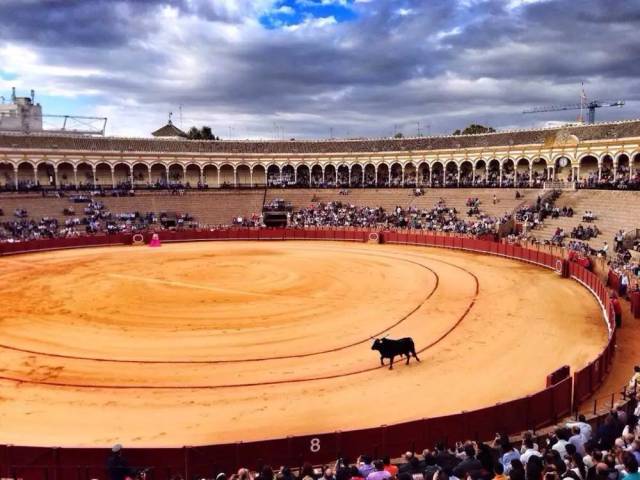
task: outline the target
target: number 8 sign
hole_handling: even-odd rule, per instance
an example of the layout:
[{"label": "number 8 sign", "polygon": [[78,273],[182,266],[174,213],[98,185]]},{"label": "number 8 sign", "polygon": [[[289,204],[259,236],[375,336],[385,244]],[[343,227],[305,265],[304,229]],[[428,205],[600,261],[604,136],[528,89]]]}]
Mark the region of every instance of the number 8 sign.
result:
[{"label": "number 8 sign", "polygon": [[318,438],[312,438],[310,441],[310,450],[312,453],[316,453],[320,451],[321,448],[320,443],[320,439]]}]

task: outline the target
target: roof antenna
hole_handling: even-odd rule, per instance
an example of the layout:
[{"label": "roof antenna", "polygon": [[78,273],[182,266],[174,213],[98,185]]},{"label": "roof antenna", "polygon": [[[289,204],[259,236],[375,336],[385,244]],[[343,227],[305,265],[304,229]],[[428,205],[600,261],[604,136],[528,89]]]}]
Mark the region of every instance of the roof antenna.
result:
[{"label": "roof antenna", "polygon": [[172,112],[169,112],[169,116],[168,123],[170,125],[172,125]]}]

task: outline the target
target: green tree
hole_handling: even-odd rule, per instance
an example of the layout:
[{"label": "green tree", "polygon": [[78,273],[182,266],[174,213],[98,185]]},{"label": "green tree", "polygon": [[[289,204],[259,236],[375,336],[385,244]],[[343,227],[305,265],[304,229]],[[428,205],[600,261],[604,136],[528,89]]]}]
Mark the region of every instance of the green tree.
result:
[{"label": "green tree", "polygon": [[194,126],[189,129],[187,136],[190,140],[199,140],[201,139],[201,135],[200,130],[196,127]]},{"label": "green tree", "polygon": [[214,135],[210,126],[203,126],[199,128],[195,126],[192,126],[187,133],[187,137],[192,140],[206,140],[213,141],[220,140],[220,138]]},{"label": "green tree", "polygon": [[404,137],[403,133],[399,132],[394,135],[394,138],[399,139],[405,138]]},{"label": "green tree", "polygon": [[453,132],[453,135],[465,135],[476,134],[491,133],[497,131],[493,127],[480,125],[481,124],[471,124],[463,130],[458,129]]},{"label": "green tree", "polygon": [[213,135],[211,128],[208,126],[203,126],[200,131],[201,137],[201,139],[206,140],[214,140],[216,139],[215,135]]}]

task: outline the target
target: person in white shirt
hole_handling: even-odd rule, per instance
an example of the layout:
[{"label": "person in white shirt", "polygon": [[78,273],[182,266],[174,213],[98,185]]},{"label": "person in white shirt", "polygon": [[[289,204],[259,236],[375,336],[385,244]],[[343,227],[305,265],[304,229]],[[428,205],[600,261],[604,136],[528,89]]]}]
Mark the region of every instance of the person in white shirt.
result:
[{"label": "person in white shirt", "polygon": [[525,449],[520,458],[522,465],[526,465],[530,458],[534,456],[542,457],[542,455],[535,447],[533,440],[530,438],[525,438],[523,441],[523,448]]},{"label": "person in white shirt", "polygon": [[562,459],[566,454],[566,446],[568,443],[569,433],[568,429],[564,428],[558,428],[555,433],[557,440],[555,444],[551,448],[559,453]]},{"label": "person in white shirt", "polygon": [[603,246],[599,252],[599,255],[605,258],[607,257],[608,251],[608,247],[609,249],[607,242],[604,242]]}]

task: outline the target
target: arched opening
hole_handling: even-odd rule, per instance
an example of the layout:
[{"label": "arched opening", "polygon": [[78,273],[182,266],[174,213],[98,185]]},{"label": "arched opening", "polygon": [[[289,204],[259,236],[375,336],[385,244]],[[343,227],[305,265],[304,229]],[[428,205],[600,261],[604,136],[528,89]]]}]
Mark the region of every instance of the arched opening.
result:
[{"label": "arched opening", "polygon": [[73,165],[68,162],[62,162],[57,165],[58,181],[58,186],[65,187],[71,186],[75,186],[75,179]]},{"label": "arched opening", "polygon": [[265,167],[262,165],[255,165],[253,168],[253,174],[252,176],[254,186],[263,186],[267,185],[267,180]]},{"label": "arched opening", "polygon": [[268,186],[281,186],[282,184],[280,172],[280,169],[278,165],[273,164],[268,167],[267,170]]},{"label": "arched opening", "polygon": [[460,186],[469,187],[473,185],[473,164],[468,160],[464,160],[460,166]]},{"label": "arched opening", "polygon": [[337,186],[342,188],[343,187],[348,187],[349,185],[349,169],[347,165],[343,164],[338,167],[337,172]]},{"label": "arched opening", "polygon": [[7,189],[11,189],[15,188],[15,177],[13,165],[7,162],[0,162],[0,188]]},{"label": "arched opening", "polygon": [[429,185],[430,177],[430,168],[428,163],[424,162],[419,165],[418,169],[417,180],[417,186],[424,186]]},{"label": "arched opening", "polygon": [[629,156],[623,153],[618,156],[617,158],[616,179],[617,181],[626,182],[629,180],[630,171],[630,167]]},{"label": "arched opening", "polygon": [[337,174],[335,166],[331,164],[325,166],[324,170],[325,184],[328,187],[335,187],[337,184]]},{"label": "arched opening", "polygon": [[598,161],[596,157],[592,155],[586,155],[579,160],[579,170],[580,168],[579,180],[583,186],[593,187],[596,186],[599,180],[599,174]]},{"label": "arched opening", "polygon": [[502,182],[501,186],[506,187],[515,187],[515,165],[513,159],[507,158],[502,165]]},{"label": "arched opening", "polygon": [[94,181],[93,174],[93,169],[90,163],[82,162],[77,165],[76,175],[78,183],[78,186],[82,187],[89,186],[93,186]]},{"label": "arched opening", "polygon": [[487,167],[487,180],[486,184],[491,187],[498,187],[500,178],[500,164],[497,159],[493,159],[488,162]]},{"label": "arched opening", "polygon": [[363,172],[362,166],[359,164],[354,164],[351,168],[350,176],[351,186],[354,187],[361,187],[364,185]]},{"label": "arched opening", "polygon": [[561,156],[555,159],[554,166],[555,167],[554,176],[555,180],[562,181],[571,181],[573,175],[571,161],[567,156]]},{"label": "arched opening", "polygon": [[602,157],[601,162],[602,167],[601,168],[601,181],[609,183],[613,181],[613,158],[607,154]]},{"label": "arched opening", "polygon": [[117,186],[120,187],[126,188],[130,187],[131,181],[131,167],[127,164],[123,163],[119,163],[114,166],[114,178]]},{"label": "arched opening", "polygon": [[310,170],[308,166],[303,164],[297,166],[296,171],[296,185],[300,187],[309,187],[311,179],[310,178]]},{"label": "arched opening", "polygon": [[231,187],[235,186],[235,178],[233,165],[225,164],[220,167],[220,186],[224,188],[227,187]]},{"label": "arched opening", "polygon": [[191,187],[198,186],[199,188],[202,186],[200,176],[201,170],[199,165],[195,164],[190,164],[186,166],[186,171],[185,178],[186,186]]},{"label": "arched opening", "polygon": [[96,186],[106,186],[111,187],[113,184],[111,165],[104,163],[100,163],[96,165]]},{"label": "arched opening", "polygon": [[295,170],[293,166],[289,164],[286,165],[282,167],[282,179],[284,186],[296,185],[295,184],[296,177],[295,173]]},{"label": "arched opening", "polygon": [[389,172],[389,166],[384,163],[378,165],[377,172],[377,187],[384,187],[389,185],[389,179],[390,181]]},{"label": "arched opening", "polygon": [[243,164],[236,167],[236,182],[237,186],[247,187],[251,187],[251,168],[247,165]]},{"label": "arched opening", "polygon": [[474,181],[474,185],[482,187],[487,185],[487,164],[485,160],[478,160],[474,166],[474,175],[475,179]]},{"label": "arched opening", "polygon": [[549,173],[548,169],[548,165],[546,159],[542,158],[537,158],[532,161],[533,186],[538,187],[542,187],[544,183],[548,178]]},{"label": "arched opening", "polygon": [[530,176],[530,161],[526,158],[519,158],[516,163],[516,185],[521,188],[529,186]]},{"label": "arched opening", "polygon": [[434,162],[432,166],[432,170],[431,181],[433,187],[444,187],[444,165],[440,162]]},{"label": "arched opening", "polygon": [[390,171],[390,185],[393,187],[398,187],[402,185],[402,175],[403,169],[400,163],[392,163]]},{"label": "arched opening", "polygon": [[216,165],[209,164],[204,166],[203,171],[203,180],[205,188],[215,188],[219,187],[218,168]]},{"label": "arched opening", "polygon": [[445,187],[453,187],[458,186],[458,173],[459,169],[457,164],[453,161],[448,161],[445,167]]},{"label": "arched opening", "polygon": [[323,170],[321,165],[316,164],[311,167],[311,174],[310,185],[313,187],[318,187],[323,186]]},{"label": "arched opening", "polygon": [[181,186],[184,182],[184,168],[182,164],[173,163],[169,166],[168,171],[168,180],[170,185],[177,186]]},{"label": "arched opening", "polygon": [[133,165],[133,175],[134,185],[140,186],[149,184],[149,172],[150,174],[149,166],[145,163],[137,163]]},{"label": "arched opening", "polygon": [[43,162],[38,164],[37,169],[37,178],[40,185],[44,187],[53,186],[57,185],[55,175],[55,169],[53,164],[48,162]]},{"label": "arched opening", "polygon": [[404,170],[404,187],[415,187],[417,183],[416,182],[416,176],[417,174],[415,165],[410,162],[405,165]]},{"label": "arched opening", "polygon": [[160,163],[156,163],[151,166],[151,183],[157,187],[166,187],[168,184],[167,173],[167,169],[165,165]]},{"label": "arched opening", "polygon": [[36,186],[36,182],[35,169],[33,165],[29,162],[21,162],[18,166],[18,185],[19,189],[30,189]]},{"label": "arched opening", "polygon": [[376,169],[374,164],[370,163],[365,166],[364,170],[365,184],[366,187],[372,187],[376,186]]}]

